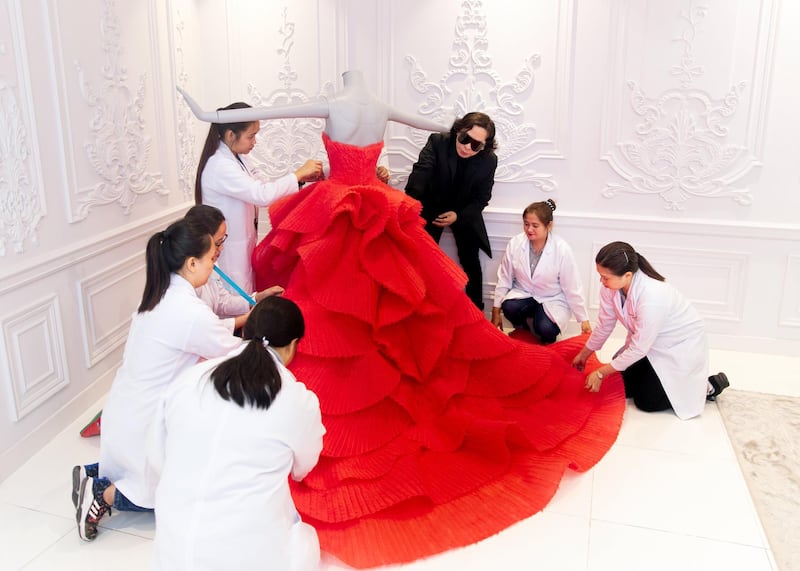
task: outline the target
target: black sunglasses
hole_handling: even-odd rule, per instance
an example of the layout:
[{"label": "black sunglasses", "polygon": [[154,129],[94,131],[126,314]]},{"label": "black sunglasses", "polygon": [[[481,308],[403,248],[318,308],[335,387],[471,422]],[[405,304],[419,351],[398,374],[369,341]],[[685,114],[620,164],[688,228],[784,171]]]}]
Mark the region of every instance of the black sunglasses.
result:
[{"label": "black sunglasses", "polygon": [[465,131],[461,131],[458,135],[457,139],[460,144],[465,145],[469,144],[473,152],[479,152],[485,148],[485,143],[474,139]]}]

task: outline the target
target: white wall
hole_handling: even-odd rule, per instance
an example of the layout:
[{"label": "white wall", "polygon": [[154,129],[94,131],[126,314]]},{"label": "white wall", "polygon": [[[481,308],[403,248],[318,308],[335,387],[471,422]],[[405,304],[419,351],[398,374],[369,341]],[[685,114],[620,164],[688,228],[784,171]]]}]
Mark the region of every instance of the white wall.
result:
[{"label": "white wall", "polygon": [[[190,206],[196,161],[208,127],[191,116],[173,88],[181,84],[207,109],[241,99],[252,104],[273,104],[330,95],[346,69],[361,69],[379,97],[399,107],[447,122],[469,110],[487,111],[497,121],[500,162],[493,200],[485,213],[495,258],[485,260],[485,295],[490,300],[496,264],[509,237],[520,230],[520,212],[531,200],[556,199],[556,229],[572,243],[583,269],[591,307],[596,308],[598,285],[593,272],[593,253],[608,240],[628,240],[696,303],[706,318],[714,347],[794,356],[800,353],[800,165],[795,137],[800,129],[800,36],[800,3],[775,0],[661,1],[657,0],[513,1],[348,0],[222,1],[6,0],[0,4],[0,479],[107,390],[120,359],[127,327],[143,286],[144,241]],[[254,156],[264,174],[275,177],[312,156],[322,156],[319,121],[299,119],[265,122]],[[385,152],[396,186],[401,188],[427,134],[392,124],[387,133]]]}]

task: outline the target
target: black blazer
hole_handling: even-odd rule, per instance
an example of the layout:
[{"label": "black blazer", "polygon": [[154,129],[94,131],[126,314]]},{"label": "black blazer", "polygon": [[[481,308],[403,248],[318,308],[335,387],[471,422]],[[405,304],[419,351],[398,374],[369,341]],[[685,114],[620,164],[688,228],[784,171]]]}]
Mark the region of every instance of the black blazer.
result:
[{"label": "black blazer", "polygon": [[458,158],[452,133],[433,133],[429,138],[411,172],[405,189],[407,194],[422,203],[422,217],[429,223],[442,213],[452,209],[457,215],[457,219],[452,228],[454,232],[463,231],[471,232],[477,238],[480,248],[491,257],[491,250],[482,212],[491,199],[494,177],[497,165],[497,157],[492,150],[485,150],[464,161],[463,184],[460,188],[452,188]]}]

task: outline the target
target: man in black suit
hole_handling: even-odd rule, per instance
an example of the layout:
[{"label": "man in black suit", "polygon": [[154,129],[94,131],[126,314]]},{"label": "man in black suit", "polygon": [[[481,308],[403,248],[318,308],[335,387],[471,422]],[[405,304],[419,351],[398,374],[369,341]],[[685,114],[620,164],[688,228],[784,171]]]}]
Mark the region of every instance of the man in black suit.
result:
[{"label": "man in black suit", "polygon": [[435,133],[430,136],[411,172],[405,189],[407,194],[423,203],[421,214],[426,221],[426,230],[438,244],[444,227],[450,227],[455,239],[459,260],[468,278],[466,293],[479,309],[483,309],[482,290],[482,274],[478,250],[483,250],[491,258],[491,251],[482,211],[490,202],[497,162],[494,123],[487,114],[472,111],[454,122],[449,133]]}]

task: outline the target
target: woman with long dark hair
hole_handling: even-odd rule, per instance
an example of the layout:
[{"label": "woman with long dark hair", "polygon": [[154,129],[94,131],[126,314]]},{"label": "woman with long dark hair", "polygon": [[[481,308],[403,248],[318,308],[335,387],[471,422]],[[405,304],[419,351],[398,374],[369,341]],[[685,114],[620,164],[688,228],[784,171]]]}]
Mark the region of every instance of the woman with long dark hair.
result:
[{"label": "woman with long dark hair", "polygon": [[[231,292],[223,285],[223,281],[217,274],[212,274],[207,283],[196,290],[199,297],[221,318],[234,318],[235,330],[240,329],[244,324],[251,309],[250,302],[240,294]],[[197,225],[211,235],[216,248],[216,253],[212,261],[216,263],[224,250],[228,235],[227,231],[228,227],[224,215],[218,208],[209,205],[202,204],[191,207],[185,216],[186,220]],[[281,295],[285,289],[279,286],[271,286],[261,291],[249,293],[252,299],[257,302],[271,295]]]},{"label": "woman with long dark hair", "polygon": [[240,345],[241,340],[233,336],[233,320],[221,321],[196,294],[195,289],[206,283],[212,270],[216,249],[209,234],[199,227],[182,219],[150,237],[146,249],[146,282],[141,302],[132,319],[123,358],[103,409],[100,464],[73,467],[73,498],[80,537],[88,542],[96,538],[98,521],[113,508],[123,511],[152,511],[154,482],[148,477],[145,466],[145,448],[146,434],[159,398],[179,373],[202,359],[223,356]]},{"label": "woman with long dark hair", "polygon": [[573,365],[581,371],[589,355],[603,347],[618,321],[629,331],[626,340],[610,362],[588,373],[585,386],[591,391],[598,391],[605,376],[618,371],[622,372],[626,394],[639,409],[650,412],[672,409],[680,419],[689,419],[702,413],[706,399],[712,400],[730,384],[724,372],[708,376],[708,348],[704,324],[698,312],[678,290],[666,282],[650,263],[628,243],[617,241],[606,245],[598,251],[595,261],[602,286],[597,326],[583,348],[573,360]]},{"label": "woman with long dark hair", "polygon": [[149,461],[161,475],[155,496],[156,532],[152,569],[175,571],[186,569],[259,569],[304,570],[317,569],[320,555],[318,539],[313,528],[300,520],[291,497],[288,479],[301,480],[316,465],[322,446],[323,427],[317,397],[288,371],[306,327],[297,304],[282,297],[267,297],[254,307],[243,329],[244,346],[229,356],[210,360],[186,370],[167,391],[156,416]]},{"label": "woman with long dark hair", "polygon": [[[322,165],[320,161],[308,160],[298,169],[272,182],[263,181],[254,175],[246,157],[254,147],[261,124],[256,119],[232,123],[211,123],[198,164],[195,186],[195,204],[208,204],[221,210],[228,224],[227,248],[217,262],[220,268],[247,292],[253,291],[253,275],[250,258],[256,243],[257,231],[258,208],[268,205],[277,199],[298,191],[299,183],[317,180],[322,176]],[[247,103],[236,102],[220,110],[238,110],[251,108]]]}]

